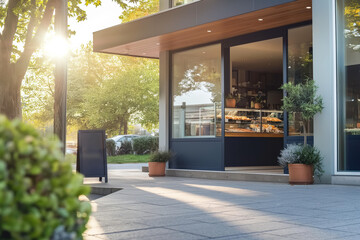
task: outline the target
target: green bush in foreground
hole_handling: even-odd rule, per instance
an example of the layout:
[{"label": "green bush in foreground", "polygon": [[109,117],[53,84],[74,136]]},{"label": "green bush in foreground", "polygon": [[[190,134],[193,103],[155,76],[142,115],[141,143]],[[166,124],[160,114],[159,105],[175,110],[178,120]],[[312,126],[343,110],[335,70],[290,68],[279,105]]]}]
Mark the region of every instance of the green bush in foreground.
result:
[{"label": "green bush in foreground", "polygon": [[78,200],[80,195],[89,193],[90,189],[82,185],[83,175],[73,173],[70,162],[64,161],[59,148],[59,142],[48,138],[42,138],[34,128],[18,120],[10,121],[0,115],[0,239],[19,239],[23,240],[30,239],[81,239],[91,211],[90,203]]}]

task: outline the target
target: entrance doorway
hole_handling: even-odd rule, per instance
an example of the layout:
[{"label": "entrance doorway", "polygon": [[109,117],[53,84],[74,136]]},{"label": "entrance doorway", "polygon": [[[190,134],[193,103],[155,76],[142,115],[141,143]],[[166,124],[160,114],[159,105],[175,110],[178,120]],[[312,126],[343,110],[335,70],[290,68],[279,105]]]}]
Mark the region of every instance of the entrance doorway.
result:
[{"label": "entrance doorway", "polygon": [[224,85],[229,89],[225,89],[225,93],[227,93],[225,111],[225,164],[226,170],[238,170],[242,168],[249,169],[260,169],[282,172],[281,168],[277,167],[277,158],[283,146],[284,128],[284,121],[283,112],[281,109],[282,104],[283,92],[280,88],[283,82],[283,38],[279,37],[270,39],[238,45],[230,47],[230,75],[229,84]]}]

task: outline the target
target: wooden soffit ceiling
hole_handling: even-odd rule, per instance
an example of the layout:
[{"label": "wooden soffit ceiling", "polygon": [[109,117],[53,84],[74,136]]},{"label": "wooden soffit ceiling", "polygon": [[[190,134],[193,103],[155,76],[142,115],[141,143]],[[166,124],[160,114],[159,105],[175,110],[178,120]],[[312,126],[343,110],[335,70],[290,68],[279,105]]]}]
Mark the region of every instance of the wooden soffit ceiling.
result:
[{"label": "wooden soffit ceiling", "polygon": [[[238,1],[225,0],[219,1],[222,5],[213,5],[211,9],[208,4],[217,0],[205,0],[171,9],[143,18],[96,32],[93,34],[94,46],[94,51],[98,52],[131,56],[135,56],[151,58],[159,58],[160,51],[175,50],[208,43],[259,31],[311,20],[312,19],[311,0],[260,0]],[[210,12],[216,10],[220,11],[218,18],[222,17],[220,7],[225,8],[225,14],[233,15],[239,13],[241,14],[213,21],[212,22],[210,17],[206,19],[206,14],[199,18],[199,10],[203,9]],[[242,12],[241,9],[236,9],[235,13],[232,6],[226,5],[226,1],[231,2],[234,4],[242,2],[241,4],[248,2],[250,6]],[[192,15],[198,18],[195,20],[196,24],[191,22]],[[266,7],[270,2],[278,4],[274,6]],[[259,10],[256,9],[256,1],[264,3],[257,6]]]}]

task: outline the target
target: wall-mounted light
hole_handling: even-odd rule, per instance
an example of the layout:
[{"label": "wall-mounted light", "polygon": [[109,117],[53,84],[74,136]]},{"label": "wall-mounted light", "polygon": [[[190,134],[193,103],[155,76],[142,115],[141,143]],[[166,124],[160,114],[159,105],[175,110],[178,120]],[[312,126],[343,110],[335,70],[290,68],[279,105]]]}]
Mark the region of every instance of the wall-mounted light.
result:
[{"label": "wall-mounted light", "polygon": [[311,6],[307,6],[306,9],[311,9],[312,7]]},{"label": "wall-mounted light", "polygon": [[258,21],[261,22],[265,19],[259,18]]},{"label": "wall-mounted light", "polygon": [[210,33],[213,31],[209,29],[208,28],[207,32]]}]

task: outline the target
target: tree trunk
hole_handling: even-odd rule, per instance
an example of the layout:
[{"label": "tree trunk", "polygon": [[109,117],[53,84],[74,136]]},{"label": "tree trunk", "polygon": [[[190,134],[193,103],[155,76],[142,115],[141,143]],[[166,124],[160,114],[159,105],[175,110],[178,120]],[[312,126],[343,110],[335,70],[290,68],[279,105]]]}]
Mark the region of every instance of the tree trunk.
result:
[{"label": "tree trunk", "polygon": [[119,131],[119,135],[122,135],[122,127],[123,129],[122,121],[120,121]]},{"label": "tree trunk", "polygon": [[21,96],[20,92],[21,82],[16,80],[14,74],[6,74],[2,75],[1,73],[0,82],[0,114],[4,114],[6,116],[10,119],[19,118],[21,119],[22,115],[21,102]]},{"label": "tree trunk", "polygon": [[128,133],[128,122],[125,118],[123,121],[124,131],[124,135],[127,135]]},{"label": "tree trunk", "polygon": [[122,135],[123,123],[123,118],[118,117],[120,118],[118,118],[119,124],[119,135]]},{"label": "tree trunk", "polygon": [[304,120],[303,122],[304,136],[304,146],[307,145],[307,122],[309,122]]}]

